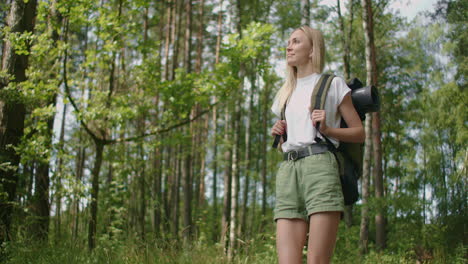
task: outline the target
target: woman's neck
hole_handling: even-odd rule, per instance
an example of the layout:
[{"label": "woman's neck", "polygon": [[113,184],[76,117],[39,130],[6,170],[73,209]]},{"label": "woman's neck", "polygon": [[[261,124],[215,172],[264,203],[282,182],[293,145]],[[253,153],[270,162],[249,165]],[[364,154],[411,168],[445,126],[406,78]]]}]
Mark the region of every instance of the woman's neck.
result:
[{"label": "woman's neck", "polygon": [[314,73],[317,73],[313,68],[311,63],[307,63],[307,64],[299,66],[296,67],[297,71],[297,78],[302,78],[310,75]]}]

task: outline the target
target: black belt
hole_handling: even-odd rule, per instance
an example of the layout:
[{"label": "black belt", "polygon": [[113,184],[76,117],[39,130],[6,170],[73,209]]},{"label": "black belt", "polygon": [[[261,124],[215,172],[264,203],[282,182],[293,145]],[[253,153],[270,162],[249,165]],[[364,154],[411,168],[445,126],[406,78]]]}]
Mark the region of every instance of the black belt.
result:
[{"label": "black belt", "polygon": [[313,155],[324,153],[328,151],[332,151],[332,150],[328,145],[322,144],[313,144],[298,150],[294,150],[287,152],[283,154],[284,158],[284,160],[291,161],[295,161],[308,156]]}]

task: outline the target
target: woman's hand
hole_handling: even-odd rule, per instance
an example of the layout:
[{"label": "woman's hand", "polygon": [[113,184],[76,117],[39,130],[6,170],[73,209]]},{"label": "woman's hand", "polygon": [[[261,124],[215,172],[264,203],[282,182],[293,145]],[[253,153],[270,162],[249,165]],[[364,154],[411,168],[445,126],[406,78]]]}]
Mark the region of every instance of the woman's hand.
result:
[{"label": "woman's hand", "polygon": [[320,124],[319,131],[326,136],[328,128],[326,124],[326,114],[325,110],[322,110],[314,109],[311,114],[310,117],[313,123],[313,126],[316,127],[318,121]]},{"label": "woman's hand", "polygon": [[287,127],[286,122],[285,120],[278,120],[274,125],[271,130],[271,135],[274,136],[279,135],[283,135],[286,131]]}]

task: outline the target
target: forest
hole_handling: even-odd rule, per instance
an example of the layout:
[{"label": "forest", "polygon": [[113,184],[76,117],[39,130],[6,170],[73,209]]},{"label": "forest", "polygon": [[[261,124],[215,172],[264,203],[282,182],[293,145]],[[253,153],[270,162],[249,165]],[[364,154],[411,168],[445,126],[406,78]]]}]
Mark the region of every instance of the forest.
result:
[{"label": "forest", "polygon": [[430,11],[421,12],[409,20],[391,5],[398,0],[100,0],[5,0],[0,3],[0,40],[2,61],[0,72],[0,263],[277,263],[274,214],[276,173],[282,156],[272,145],[271,127],[277,119],[270,109],[274,96],[284,82],[286,43],[289,35],[303,24],[323,31],[326,45],[326,71],[348,79],[355,78],[378,89],[381,102],[380,111],[365,115],[364,170],[359,181],[360,198],[356,204],[347,207],[339,227],[332,263],[468,263],[467,167],[468,163],[468,99],[467,84],[468,62],[468,0],[438,0]]}]

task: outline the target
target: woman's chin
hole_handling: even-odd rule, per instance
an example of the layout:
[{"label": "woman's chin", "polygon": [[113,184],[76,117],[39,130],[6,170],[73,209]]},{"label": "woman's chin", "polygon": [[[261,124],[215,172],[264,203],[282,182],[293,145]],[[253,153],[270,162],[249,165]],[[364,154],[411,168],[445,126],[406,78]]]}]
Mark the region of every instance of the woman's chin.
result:
[{"label": "woman's chin", "polygon": [[297,66],[295,62],[296,61],[291,60],[287,60],[287,65],[291,67],[293,67]]}]

